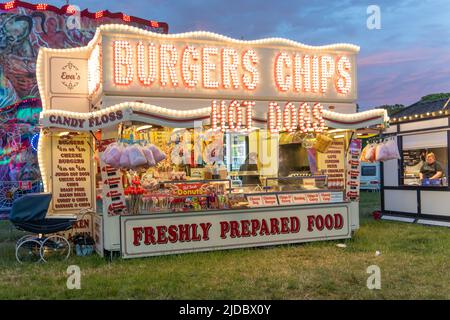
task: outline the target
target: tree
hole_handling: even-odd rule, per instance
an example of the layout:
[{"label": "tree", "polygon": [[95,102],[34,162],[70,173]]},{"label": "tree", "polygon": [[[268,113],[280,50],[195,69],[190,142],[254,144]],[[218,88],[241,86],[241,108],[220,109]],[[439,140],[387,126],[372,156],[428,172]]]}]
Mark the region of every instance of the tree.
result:
[{"label": "tree", "polygon": [[450,98],[450,93],[432,93],[434,94],[429,94],[422,97],[421,96],[421,101],[431,101],[446,98]]}]

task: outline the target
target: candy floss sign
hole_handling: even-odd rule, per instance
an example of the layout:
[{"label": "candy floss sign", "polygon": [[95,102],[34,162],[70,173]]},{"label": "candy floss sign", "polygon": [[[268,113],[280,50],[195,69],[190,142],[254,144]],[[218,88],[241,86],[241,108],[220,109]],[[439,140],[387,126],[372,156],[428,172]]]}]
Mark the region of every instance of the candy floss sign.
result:
[{"label": "candy floss sign", "polygon": [[340,44],[315,47],[284,39],[266,39],[251,41],[243,41],[205,32],[197,32],[169,35],[162,35],[143,31],[135,28],[115,26],[100,27],[102,40],[91,48],[89,67],[89,92],[93,93],[100,88],[106,93],[135,96],[154,96],[210,98],[215,97],[226,99],[251,99],[273,101],[329,101],[354,102],[356,98],[356,66],[355,59],[360,47],[348,44]]},{"label": "candy floss sign", "polygon": [[310,208],[299,211],[282,208],[275,210],[269,208],[265,211],[240,211],[228,214],[222,214],[204,213],[187,216],[183,214],[175,215],[168,218],[163,215],[125,216],[120,216],[121,234],[121,249],[123,258],[129,258],[199,251],[205,251],[270,245],[311,241],[327,239],[336,239],[349,238],[351,234],[347,206],[335,206]]}]

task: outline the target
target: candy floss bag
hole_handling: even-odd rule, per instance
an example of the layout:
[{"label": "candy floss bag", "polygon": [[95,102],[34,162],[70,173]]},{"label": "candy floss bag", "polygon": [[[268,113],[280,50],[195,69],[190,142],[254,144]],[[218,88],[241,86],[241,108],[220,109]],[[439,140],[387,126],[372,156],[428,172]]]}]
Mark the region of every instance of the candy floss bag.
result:
[{"label": "candy floss bag", "polygon": [[156,165],[156,160],[155,162],[154,156],[151,150],[146,146],[145,146],[141,148],[147,160],[147,164],[151,167],[152,167]]},{"label": "candy floss bag", "polygon": [[123,168],[129,168],[131,167],[130,163],[129,152],[129,147],[125,146],[123,146],[122,155],[121,153],[120,162],[120,167]]},{"label": "candy floss bag", "polygon": [[131,167],[134,168],[147,164],[147,159],[144,154],[142,150],[142,147],[138,145],[133,145],[128,147],[129,157]]},{"label": "candy floss bag", "polygon": [[113,167],[118,168],[120,165],[120,160],[122,153],[122,146],[117,143],[113,143],[109,144],[105,150],[102,155],[102,160],[107,164]]},{"label": "candy floss bag", "polygon": [[162,161],[166,159],[166,155],[156,146],[152,144],[148,147],[152,152],[154,157],[155,162],[157,163]]}]

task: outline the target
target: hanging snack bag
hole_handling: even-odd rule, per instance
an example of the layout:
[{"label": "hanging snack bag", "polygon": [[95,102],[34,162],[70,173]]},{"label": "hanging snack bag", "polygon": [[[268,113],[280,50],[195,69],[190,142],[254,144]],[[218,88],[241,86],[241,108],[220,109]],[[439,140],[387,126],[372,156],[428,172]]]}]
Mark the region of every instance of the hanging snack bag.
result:
[{"label": "hanging snack bag", "polygon": [[148,148],[152,151],[154,159],[156,162],[157,163],[162,161],[166,159],[166,155],[157,147],[155,145],[151,144]]},{"label": "hanging snack bag", "polygon": [[369,147],[369,144],[365,146],[361,152],[360,159],[358,159],[362,162],[367,162],[366,157],[365,159],[367,151]]},{"label": "hanging snack bag", "polygon": [[136,168],[147,164],[147,159],[144,154],[142,150],[142,147],[138,145],[132,145],[128,147],[128,148],[130,164],[132,168]]},{"label": "hanging snack bag", "polygon": [[129,149],[126,147],[124,147],[122,153],[121,152],[120,163],[120,167],[123,168],[129,168],[131,167],[130,162],[129,153]]},{"label": "hanging snack bag", "polygon": [[156,164],[156,160],[155,162],[154,156],[151,150],[147,147],[142,147],[142,151],[144,154],[147,161],[147,164],[151,167],[155,166]]},{"label": "hanging snack bag", "polygon": [[366,152],[365,156],[365,160],[369,162],[374,162],[376,159],[376,145],[374,144],[370,144],[367,149]]},{"label": "hanging snack bag", "polygon": [[113,167],[118,168],[120,165],[120,159],[122,152],[122,148],[119,144],[115,143],[110,143],[105,150],[102,155],[102,160],[107,164]]},{"label": "hanging snack bag", "polygon": [[330,145],[332,144],[333,140],[333,139],[327,136],[328,135],[318,134],[316,138],[316,141],[313,147],[315,149],[319,152],[324,153],[326,153]]},{"label": "hanging snack bag", "polygon": [[385,146],[387,150],[387,156],[388,160],[395,159],[400,159],[400,155],[396,141],[393,139],[389,139],[385,144]]},{"label": "hanging snack bag", "polygon": [[375,156],[375,160],[378,161],[383,161],[388,160],[388,150],[385,143],[383,142],[384,143],[379,143],[376,147]]}]

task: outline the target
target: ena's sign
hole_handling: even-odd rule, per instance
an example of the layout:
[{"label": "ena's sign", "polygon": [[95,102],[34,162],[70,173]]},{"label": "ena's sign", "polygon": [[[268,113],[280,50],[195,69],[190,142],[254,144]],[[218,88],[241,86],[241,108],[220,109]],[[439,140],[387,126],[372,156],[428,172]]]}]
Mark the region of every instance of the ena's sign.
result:
[{"label": "ena's sign", "polygon": [[124,258],[151,256],[199,251],[205,251],[293,243],[330,239],[350,238],[351,234],[349,220],[348,207],[341,205],[331,205],[313,208],[284,207],[261,209],[233,210],[221,213],[198,213],[173,215],[169,217],[162,214],[158,215],[120,216],[121,233],[121,251]]},{"label": "ena's sign", "polygon": [[89,84],[91,94],[100,87],[105,93],[114,95],[176,97],[235,99],[245,99],[275,101],[333,101],[354,102],[356,98],[356,63],[355,58],[360,48],[353,45],[343,44],[313,47],[283,39],[267,39],[252,41],[241,41],[206,32],[197,32],[169,35],[164,35],[143,31],[136,28],[126,28],[116,26],[100,27],[102,40],[95,45],[92,51],[89,66],[89,78],[96,83]]}]

